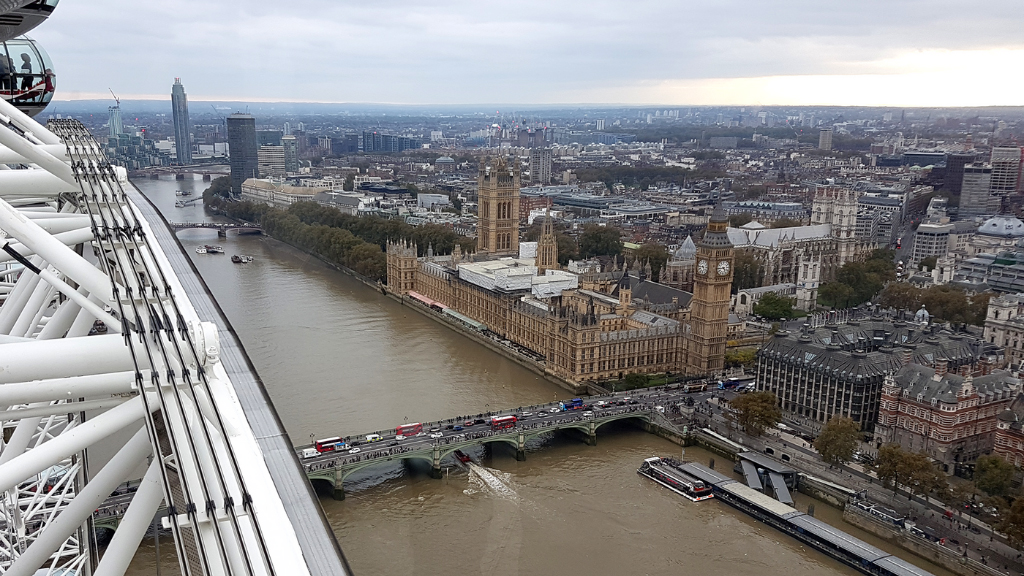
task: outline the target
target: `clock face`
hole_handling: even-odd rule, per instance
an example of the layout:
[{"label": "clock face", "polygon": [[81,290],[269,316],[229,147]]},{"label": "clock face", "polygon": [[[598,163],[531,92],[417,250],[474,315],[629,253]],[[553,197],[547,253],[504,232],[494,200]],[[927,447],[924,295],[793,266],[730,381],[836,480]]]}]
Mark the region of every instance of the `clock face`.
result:
[{"label": "clock face", "polygon": [[730,266],[727,261],[723,261],[718,264],[717,269],[719,275],[724,276],[729,273]]},{"label": "clock face", "polygon": [[708,262],[705,260],[700,260],[697,266],[697,270],[699,274],[706,274],[708,271]]}]

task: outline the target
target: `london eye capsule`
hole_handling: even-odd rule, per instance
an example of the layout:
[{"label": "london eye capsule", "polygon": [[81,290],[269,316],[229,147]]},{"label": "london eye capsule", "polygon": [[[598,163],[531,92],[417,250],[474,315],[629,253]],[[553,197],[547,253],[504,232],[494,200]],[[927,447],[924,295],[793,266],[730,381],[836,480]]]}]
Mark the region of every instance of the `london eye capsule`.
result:
[{"label": "london eye capsule", "polygon": [[8,40],[27,33],[47,19],[56,7],[59,0],[0,0],[0,41]]},{"label": "london eye capsule", "polygon": [[33,40],[24,35],[4,42],[0,42],[0,97],[31,116],[38,114],[48,105],[54,94],[56,81],[51,61],[45,51]]}]

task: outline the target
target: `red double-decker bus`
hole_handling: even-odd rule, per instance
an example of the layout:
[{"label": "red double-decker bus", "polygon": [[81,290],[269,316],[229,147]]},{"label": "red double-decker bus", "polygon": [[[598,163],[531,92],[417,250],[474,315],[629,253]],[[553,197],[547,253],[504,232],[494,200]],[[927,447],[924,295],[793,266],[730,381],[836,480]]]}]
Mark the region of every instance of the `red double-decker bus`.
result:
[{"label": "red double-decker bus", "polygon": [[339,436],[318,440],[314,444],[315,449],[320,453],[331,452],[344,448],[346,445]]},{"label": "red double-decker bus", "polygon": [[491,426],[492,430],[501,430],[511,428],[515,426],[517,422],[517,417],[509,415],[511,416],[491,417]]},{"label": "red double-decker bus", "polygon": [[422,432],[422,423],[412,423],[410,424],[400,425],[396,427],[396,435],[406,437],[413,436]]}]

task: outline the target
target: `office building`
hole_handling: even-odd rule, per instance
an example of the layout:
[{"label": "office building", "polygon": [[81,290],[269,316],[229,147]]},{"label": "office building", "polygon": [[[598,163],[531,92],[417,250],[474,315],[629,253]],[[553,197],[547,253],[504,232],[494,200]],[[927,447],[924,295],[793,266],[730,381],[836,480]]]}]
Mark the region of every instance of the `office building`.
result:
[{"label": "office building", "polygon": [[1002,197],[1021,191],[1021,184],[1022,154],[1024,150],[1020,147],[993,147],[991,154],[990,162],[992,169],[990,185],[992,194]]},{"label": "office building", "polygon": [[119,105],[108,107],[108,134],[109,138],[117,138],[119,135],[124,133],[123,122],[121,112]]},{"label": "office building", "polygon": [[261,177],[283,177],[285,174],[285,151],[283,146],[266,146],[260,146],[257,153],[259,173]]},{"label": "office building", "polygon": [[832,144],[833,130],[830,128],[826,128],[819,131],[819,141],[818,148],[821,150],[832,151]]},{"label": "office building", "polygon": [[295,136],[287,135],[281,138],[284,155],[284,164],[286,173],[293,173],[298,172],[299,168],[298,155],[298,144]]},{"label": "office building", "polygon": [[187,96],[179,78],[175,78],[171,97],[173,122],[177,163],[181,165],[188,165],[192,163],[191,144],[191,127],[189,119]]},{"label": "office building", "polygon": [[532,184],[538,184],[545,185],[550,184],[552,167],[552,150],[549,148],[534,148],[530,150],[529,157],[530,180]]},{"label": "office building", "polygon": [[959,152],[946,155],[946,169],[943,182],[943,190],[954,194],[960,194],[962,186],[965,166],[972,164],[975,160],[976,156],[974,152]]},{"label": "office building", "polygon": [[248,114],[237,113],[227,116],[227,124],[232,186],[232,195],[241,196],[242,190],[242,183],[249,178],[256,178],[258,174],[258,150],[255,125],[255,118]]},{"label": "office building", "polygon": [[597,120],[596,121],[596,130],[601,131],[605,130],[605,120],[603,119],[599,119]]},{"label": "office building", "polygon": [[910,263],[916,265],[923,259],[931,256],[940,257],[956,251],[966,252],[969,244],[977,229],[971,221],[958,221],[951,223],[928,222],[920,224],[915,232],[913,248]]},{"label": "office building", "polygon": [[377,131],[364,131],[361,138],[362,150],[365,153],[380,152],[402,152],[406,150],[420,148],[420,142],[418,138],[406,136],[398,136],[389,134],[385,134]]},{"label": "office building", "polygon": [[973,372],[980,355],[981,343],[965,333],[954,333],[929,325],[929,314],[923,308],[910,320],[899,314],[895,318],[879,316],[849,324],[806,324],[798,334],[780,330],[757,353],[757,390],[774,392],[782,409],[818,426],[823,425],[834,416],[846,416],[858,423],[863,431],[872,431],[878,419],[882,389],[888,375],[911,363],[938,369],[943,372],[966,374]]},{"label": "office building", "polygon": [[1000,211],[1000,197],[993,195],[991,187],[992,173],[992,166],[977,163],[964,167],[959,213],[960,218],[995,214]]},{"label": "office building", "polygon": [[257,147],[268,146],[280,146],[282,138],[284,134],[282,130],[260,130],[256,132],[257,140]]}]

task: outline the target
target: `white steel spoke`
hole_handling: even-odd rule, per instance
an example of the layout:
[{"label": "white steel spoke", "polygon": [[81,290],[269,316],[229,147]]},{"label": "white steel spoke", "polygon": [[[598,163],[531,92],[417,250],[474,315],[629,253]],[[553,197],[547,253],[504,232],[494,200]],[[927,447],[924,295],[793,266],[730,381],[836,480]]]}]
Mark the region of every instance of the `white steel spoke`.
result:
[{"label": "white steel spoke", "polygon": [[[182,574],[248,576],[311,573],[264,456],[220,358],[218,327],[198,315],[150,227],[126,192],[124,172],[111,166],[82,124],[72,120],[51,120],[48,129],[0,100],[0,427],[5,433],[0,436],[0,574],[31,575],[42,569],[61,574],[123,574],[159,507],[167,508],[163,526],[172,533]],[[101,552],[94,549],[93,514],[148,456],[151,463],[127,509],[98,566],[91,566]],[[98,445],[116,455],[107,463],[90,463],[90,452]]]}]

